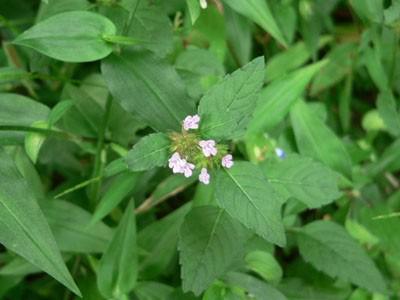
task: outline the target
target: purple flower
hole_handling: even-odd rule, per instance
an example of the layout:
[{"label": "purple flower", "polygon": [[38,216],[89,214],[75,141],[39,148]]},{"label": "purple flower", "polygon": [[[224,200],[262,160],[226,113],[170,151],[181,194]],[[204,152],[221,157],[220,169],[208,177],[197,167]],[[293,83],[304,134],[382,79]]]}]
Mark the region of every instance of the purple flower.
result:
[{"label": "purple flower", "polygon": [[286,157],[286,154],[284,150],[280,148],[276,147],[278,148],[275,148],[275,152],[278,157],[282,159]]},{"label": "purple flower", "polygon": [[170,167],[173,171],[173,173],[182,173],[182,167],[181,160],[182,160],[179,153],[177,152],[175,152],[171,157],[169,160],[169,169]]},{"label": "purple flower", "polygon": [[202,168],[201,171],[201,172],[199,176],[199,181],[207,185],[209,184],[210,180],[210,176],[206,168]]},{"label": "purple flower", "polygon": [[180,173],[183,173],[186,178],[187,176],[187,178],[192,176],[193,171],[195,167],[195,165],[188,162],[184,159],[182,159],[180,163],[181,164],[181,168],[182,172]]},{"label": "purple flower", "polygon": [[233,158],[231,154],[226,154],[228,155],[225,155],[222,159],[221,163],[223,167],[227,168],[231,168],[234,164],[233,160],[232,160]]},{"label": "purple flower", "polygon": [[203,154],[207,157],[214,156],[217,154],[217,149],[215,146],[216,144],[214,140],[201,140],[199,143],[199,144],[202,149]]},{"label": "purple flower", "polygon": [[190,115],[185,118],[183,122],[183,127],[186,131],[190,129],[197,129],[199,128],[200,116],[196,114],[197,115],[191,116]]}]

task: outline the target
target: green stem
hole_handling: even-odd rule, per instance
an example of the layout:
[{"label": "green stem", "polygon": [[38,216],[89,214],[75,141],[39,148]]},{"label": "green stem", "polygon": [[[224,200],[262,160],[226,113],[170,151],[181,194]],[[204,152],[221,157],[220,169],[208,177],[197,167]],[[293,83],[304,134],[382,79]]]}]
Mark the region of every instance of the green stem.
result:
[{"label": "green stem", "polygon": [[112,44],[130,45],[138,44],[139,42],[139,41],[133,38],[127,36],[111,35],[103,35],[102,38],[104,40],[107,42],[114,43]]},{"label": "green stem", "polygon": [[[106,102],[104,116],[101,125],[99,129],[99,134],[96,153],[95,158],[95,162],[93,171],[92,178],[102,177],[102,175],[104,164],[104,149],[105,133],[108,126],[112,102],[112,97],[113,96],[109,95]],[[101,185],[101,179],[97,180],[91,187],[90,194],[91,206],[94,208],[96,205],[100,187]]]},{"label": "green stem", "polygon": [[92,183],[99,181],[102,178],[100,177],[95,177],[80,183],[72,187],[67,189],[60,193],[54,196],[54,199],[57,199],[75,191],[83,188],[87,186]]}]

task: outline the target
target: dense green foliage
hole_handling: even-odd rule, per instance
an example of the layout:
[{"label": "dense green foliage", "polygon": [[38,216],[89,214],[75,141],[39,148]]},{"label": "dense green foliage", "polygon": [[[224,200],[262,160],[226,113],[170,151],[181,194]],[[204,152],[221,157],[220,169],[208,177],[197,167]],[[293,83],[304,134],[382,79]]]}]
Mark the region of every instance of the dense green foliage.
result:
[{"label": "dense green foliage", "polygon": [[391,300],[400,298],[400,40],[400,0],[116,0],[2,0],[0,7],[0,299],[25,300],[45,299],[180,300]]}]

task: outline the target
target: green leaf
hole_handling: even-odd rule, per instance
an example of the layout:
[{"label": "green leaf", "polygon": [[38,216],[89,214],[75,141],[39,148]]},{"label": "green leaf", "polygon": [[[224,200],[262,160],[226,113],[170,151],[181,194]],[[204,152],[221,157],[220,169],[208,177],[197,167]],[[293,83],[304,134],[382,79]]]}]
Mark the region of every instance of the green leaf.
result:
[{"label": "green leaf", "polygon": [[245,259],[247,267],[251,270],[260,275],[264,280],[275,283],[279,282],[282,278],[283,272],[281,267],[273,255],[265,251],[261,251],[257,250],[258,251],[253,251],[247,254]]},{"label": "green leaf", "polygon": [[136,294],[138,300],[165,300],[174,299],[171,294],[175,290],[171,286],[158,282],[146,281],[142,281],[144,282],[138,282],[138,283],[135,289],[135,296]]},{"label": "green leaf", "polygon": [[[39,155],[40,150],[46,138],[46,135],[40,133],[32,132],[31,132],[26,134],[25,139],[25,150],[28,156],[32,161],[34,163],[36,163]],[[44,129],[48,129],[48,123],[43,121],[39,121],[32,124],[32,127]]]},{"label": "green leaf", "polygon": [[191,23],[194,24],[200,15],[201,11],[201,9],[200,4],[198,0],[186,0],[186,2],[189,12],[191,20]]},{"label": "green leaf", "polygon": [[186,216],[180,232],[179,247],[183,292],[191,291],[196,295],[198,295],[214,282],[213,281],[223,275],[232,268],[233,263],[243,254],[244,245],[249,237],[247,230],[238,222],[230,217],[224,210],[211,206],[200,206],[192,209]]},{"label": "green leaf", "polygon": [[238,0],[224,0],[224,3],[239,13],[245,16],[260,26],[266,31],[272,35],[278,42],[287,47],[287,42],[283,33],[277,23],[267,2],[263,0],[250,0],[246,1]]},{"label": "green leaf", "polygon": [[229,285],[241,287],[247,290],[249,294],[254,295],[257,300],[271,299],[276,300],[285,300],[287,299],[281,292],[271,285],[250,275],[236,272],[232,272],[227,275],[224,279]]},{"label": "green leaf", "polygon": [[278,195],[262,173],[259,167],[247,162],[235,162],[235,165],[230,169],[221,170],[218,174],[216,184],[216,192],[215,196],[219,206],[223,208],[233,217],[238,220],[248,228],[254,231],[266,240],[280,246],[284,246],[286,242],[283,225],[281,218],[281,209],[282,201],[279,195]]},{"label": "green leaf", "polygon": [[350,4],[355,11],[359,17],[365,21],[371,21],[369,22],[379,23],[383,22],[383,15],[384,11],[383,2],[382,0],[349,0]]},{"label": "green leaf", "polygon": [[107,226],[100,222],[90,227],[91,214],[78,206],[68,202],[60,200],[55,200],[47,202],[41,206],[56,240],[61,250],[66,252],[89,253],[94,253],[103,252],[106,248],[112,236],[112,230]]},{"label": "green leaf", "polygon": [[314,114],[306,103],[302,101],[298,101],[292,108],[290,113],[291,121],[294,130],[297,146],[301,154],[313,157],[315,159],[321,161],[336,171],[340,172],[346,176],[351,177],[351,161],[348,153],[342,142],[329,127],[326,126],[323,121]]},{"label": "green leaf", "polygon": [[128,167],[131,171],[141,171],[151,169],[155,167],[165,166],[167,162],[170,155],[170,151],[171,143],[169,139],[165,134],[161,133],[155,133],[147,136],[143,138],[130,150],[125,158],[125,162],[127,163]]},{"label": "green leaf", "polygon": [[28,47],[52,58],[69,62],[85,62],[99,60],[109,55],[112,51],[112,46],[102,39],[102,35],[115,35],[116,31],[115,25],[108,19],[96,13],[84,11],[73,11],[55,15],[37,24],[20,35],[14,40],[14,44]]},{"label": "green leaf", "polygon": [[100,291],[104,297],[109,298],[113,297],[118,298],[130,292],[136,284],[138,269],[136,235],[136,225],[133,200],[131,201],[127,207],[118,227],[106,251],[103,255],[100,262],[97,273],[97,284]]},{"label": "green leaf", "polygon": [[271,83],[265,88],[261,92],[255,111],[254,115],[249,125],[248,132],[253,133],[262,132],[267,129],[271,129],[283,120],[296,100],[300,98],[305,91],[308,84],[315,75],[328,61],[322,61],[300,69]]},{"label": "green leaf", "polygon": [[203,97],[200,102],[199,109],[199,113],[202,119],[200,125],[200,129],[203,134],[208,137],[218,139],[227,139],[238,138],[243,134],[254,110],[256,102],[258,98],[258,92],[263,84],[264,76],[264,58],[259,57],[232,74],[225,77],[223,81],[212,87]]},{"label": "green leaf", "polygon": [[185,88],[181,80],[172,66],[161,60],[149,52],[141,51],[125,51],[120,55],[112,55],[102,62],[102,73],[112,94],[125,110],[135,115],[156,130],[165,132],[170,131],[179,131],[181,128],[181,123],[186,116],[194,113],[194,102],[186,96]]},{"label": "green leaf", "polygon": [[22,80],[30,77],[32,75],[22,69],[21,69],[13,67],[1,67],[0,70],[0,84],[10,82]]},{"label": "green leaf", "polygon": [[329,221],[315,221],[300,229],[297,233],[297,237],[300,253],[304,260],[310,263],[317,269],[327,274],[332,277],[337,277],[343,280],[351,282],[372,292],[386,293],[386,285],[382,276],[373,262],[361,246],[350,237],[343,227]]},{"label": "green leaf", "polygon": [[32,197],[33,193],[27,183],[17,169],[14,163],[8,154],[4,150],[0,149],[0,224],[0,241],[3,245],[24,258],[56,279],[78,295],[81,295],[79,290],[67,269],[58,248],[48,224],[35,199]]},{"label": "green leaf", "polygon": [[191,203],[189,202],[162,219],[152,223],[138,233],[138,244],[148,253],[140,259],[139,267],[141,278],[150,279],[154,279],[167,271],[169,266],[177,253],[177,248],[179,231],[186,215],[191,210]]},{"label": "green leaf", "polygon": [[107,191],[105,192],[96,208],[91,221],[91,224],[95,224],[109,214],[130,192],[134,189],[140,173],[133,173],[128,171],[121,174],[117,176],[114,180],[108,187]]},{"label": "green leaf", "polygon": [[397,108],[396,101],[394,97],[392,92],[387,91],[379,94],[377,101],[377,106],[379,114],[383,120],[386,126],[388,131],[395,136],[400,136],[400,115]]},{"label": "green leaf", "polygon": [[310,208],[317,208],[330,203],[341,196],[337,184],[337,175],[324,165],[309,158],[295,155],[290,155],[276,164],[264,164],[265,173],[271,185],[287,199],[291,197],[298,199]]}]

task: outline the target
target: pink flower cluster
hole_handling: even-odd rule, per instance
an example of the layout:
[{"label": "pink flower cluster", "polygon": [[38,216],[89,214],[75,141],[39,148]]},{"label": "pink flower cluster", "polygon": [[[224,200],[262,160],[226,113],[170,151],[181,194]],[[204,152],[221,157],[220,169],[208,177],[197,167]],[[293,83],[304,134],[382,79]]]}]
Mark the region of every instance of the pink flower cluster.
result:
[{"label": "pink flower cluster", "polygon": [[[195,165],[187,161],[187,157],[182,157],[180,153],[176,152],[169,158],[169,168],[171,168],[174,173],[182,174],[186,177],[191,177],[195,168]],[[197,143],[206,159],[207,158],[217,155],[218,151],[215,140],[201,140]],[[188,132],[191,129],[199,129],[200,116],[196,114],[197,115],[192,116],[188,116],[184,119],[183,124],[183,129]],[[209,184],[210,180],[210,175],[207,168],[202,167],[198,178],[200,182],[205,184]],[[223,156],[221,160],[221,165],[225,168],[231,168],[234,164],[232,154],[228,154]]]}]

